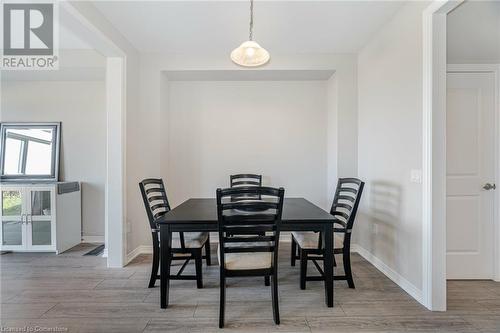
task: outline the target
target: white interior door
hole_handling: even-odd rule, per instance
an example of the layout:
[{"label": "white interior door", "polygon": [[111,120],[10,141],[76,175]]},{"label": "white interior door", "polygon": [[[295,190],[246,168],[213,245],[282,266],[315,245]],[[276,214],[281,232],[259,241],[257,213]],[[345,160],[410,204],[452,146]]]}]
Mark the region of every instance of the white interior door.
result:
[{"label": "white interior door", "polygon": [[447,279],[492,279],[494,270],[494,222],[495,184],[495,98],[495,74],[488,72],[449,72],[447,76],[447,241]]}]

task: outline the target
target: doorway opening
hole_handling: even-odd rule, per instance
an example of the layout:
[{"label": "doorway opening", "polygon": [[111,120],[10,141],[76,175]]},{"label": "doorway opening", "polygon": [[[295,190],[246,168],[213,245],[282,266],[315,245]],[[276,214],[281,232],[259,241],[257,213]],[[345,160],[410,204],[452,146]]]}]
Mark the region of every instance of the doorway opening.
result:
[{"label": "doorway opening", "polygon": [[[449,38],[447,25],[453,21],[452,16],[476,3],[460,1],[435,1],[424,13],[424,155],[423,259],[423,286],[424,304],[431,310],[444,312],[447,308],[447,278],[488,278],[500,281],[500,227],[498,219],[499,197],[495,185],[498,179],[499,157],[498,133],[499,125],[499,105],[498,100],[499,88],[498,73],[500,60],[488,61],[481,59],[474,61],[470,54],[462,53],[463,61],[449,60],[450,53],[458,48]],[[484,56],[487,52],[471,44],[478,42],[472,38],[466,46],[466,50],[473,50]],[[472,19],[465,29],[474,29],[476,25],[483,27],[484,21]],[[460,43],[466,41],[465,34],[458,32]],[[493,1],[485,4],[496,5]]]}]

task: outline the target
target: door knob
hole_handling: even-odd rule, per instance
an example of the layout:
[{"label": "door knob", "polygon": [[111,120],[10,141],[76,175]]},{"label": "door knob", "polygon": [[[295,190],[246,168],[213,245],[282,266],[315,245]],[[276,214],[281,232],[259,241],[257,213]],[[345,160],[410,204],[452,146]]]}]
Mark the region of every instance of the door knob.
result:
[{"label": "door knob", "polygon": [[496,188],[496,184],[494,184],[486,183],[483,187],[484,190],[495,190]]}]

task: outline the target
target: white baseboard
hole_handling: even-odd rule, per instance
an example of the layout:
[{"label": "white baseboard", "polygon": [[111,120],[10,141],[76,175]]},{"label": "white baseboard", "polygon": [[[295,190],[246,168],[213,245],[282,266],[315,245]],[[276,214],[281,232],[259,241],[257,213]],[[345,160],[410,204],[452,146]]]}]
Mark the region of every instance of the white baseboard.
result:
[{"label": "white baseboard", "polygon": [[127,255],[127,264],[129,263],[140,254],[151,254],[153,253],[153,249],[151,245],[140,245],[129,253]]},{"label": "white baseboard", "polygon": [[105,241],[104,236],[82,236],[82,243],[104,243]]},{"label": "white baseboard", "polygon": [[402,276],[387,265],[381,260],[375,256],[370,252],[362,247],[356,244],[351,244],[351,252],[356,252],[369,262],[390,279],[416,300],[420,303],[425,306],[423,302],[423,296],[422,291]]}]

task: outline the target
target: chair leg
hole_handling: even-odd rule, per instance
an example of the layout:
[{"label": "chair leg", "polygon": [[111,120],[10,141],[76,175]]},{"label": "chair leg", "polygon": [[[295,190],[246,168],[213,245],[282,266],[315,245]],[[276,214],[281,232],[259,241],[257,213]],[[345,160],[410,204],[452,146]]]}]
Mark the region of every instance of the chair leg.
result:
[{"label": "chair leg", "polygon": [[297,248],[297,244],[292,235],[291,244],[291,266],[295,266],[296,258]]},{"label": "chair leg", "polygon": [[219,328],[223,328],[224,327],[225,307],[225,291],[226,285],[225,278],[221,273],[220,282],[220,299],[219,318]]},{"label": "chair leg", "polygon": [[197,288],[199,289],[203,288],[202,271],[202,249],[200,248],[195,254],[195,268],[196,272]]},{"label": "chair leg", "polygon": [[270,277],[269,276],[265,276],[265,286],[270,286]]},{"label": "chair leg", "polygon": [[272,284],[272,297],[273,317],[274,321],[276,325],[280,325],[279,306],[279,302],[278,285],[277,274],[273,274],[271,278]]},{"label": "chair leg", "polygon": [[155,246],[155,244],[153,244],[153,254],[152,267],[150,279],[149,283],[148,288],[154,288],[156,280],[157,280],[159,266],[160,260],[159,246]]},{"label": "chair leg", "polygon": [[350,288],[354,289],[355,287],[352,275],[351,266],[350,256],[350,252],[349,247],[344,247],[343,256],[343,263],[345,275],[348,283],[349,288]]},{"label": "chair leg", "polygon": [[335,255],[333,255],[333,264],[335,268],[337,265],[335,257]]},{"label": "chair leg", "polygon": [[211,258],[210,239],[210,235],[208,235],[207,242],[206,240],[205,247],[206,265],[209,266],[211,265]]},{"label": "chair leg", "polygon": [[300,287],[301,291],[306,289],[306,285],[307,269],[308,256],[307,252],[302,249],[299,249],[300,253]]}]

